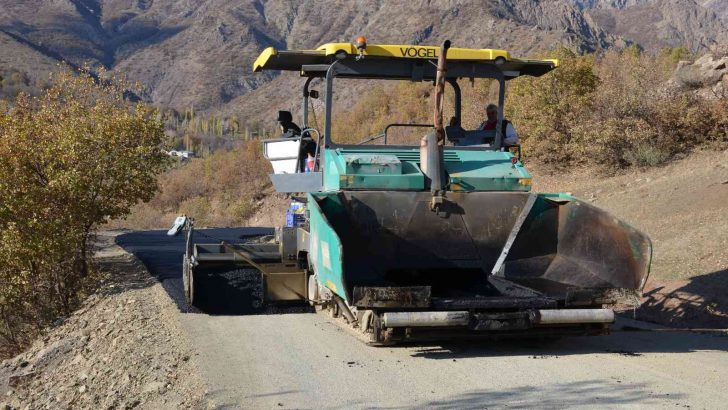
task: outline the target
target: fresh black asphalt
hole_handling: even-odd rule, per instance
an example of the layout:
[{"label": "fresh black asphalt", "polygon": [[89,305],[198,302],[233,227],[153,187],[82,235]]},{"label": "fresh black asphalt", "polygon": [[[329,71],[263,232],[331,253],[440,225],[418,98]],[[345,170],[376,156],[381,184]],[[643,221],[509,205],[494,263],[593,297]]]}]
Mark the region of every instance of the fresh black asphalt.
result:
[{"label": "fresh black asphalt", "polygon": [[[151,231],[136,231],[119,235],[116,239],[117,244],[140,259],[151,273],[161,281],[169,279],[181,278],[182,270],[182,259],[185,249],[185,236],[184,232],[174,237],[167,236],[167,231],[161,230],[153,230]],[[273,234],[273,228],[222,228],[195,230],[193,237],[193,242],[200,243],[217,243],[224,241],[231,243],[238,243],[255,236]]]},{"label": "fresh black asphalt", "polygon": [[[199,296],[194,308],[189,307],[185,300],[182,281],[182,261],[185,250],[186,236],[184,232],[174,237],[168,236],[166,230],[153,230],[151,231],[137,231],[122,234],[116,237],[116,243],[127,251],[135,255],[158,280],[183,313],[193,311],[215,314],[236,314],[251,313],[251,309],[244,299],[249,299],[246,294],[245,285],[240,283],[237,273],[210,275],[206,276],[204,282],[200,279],[196,285]],[[223,228],[194,230],[193,243],[219,243],[223,241],[233,244],[242,242],[263,235],[273,235],[273,228]]]}]

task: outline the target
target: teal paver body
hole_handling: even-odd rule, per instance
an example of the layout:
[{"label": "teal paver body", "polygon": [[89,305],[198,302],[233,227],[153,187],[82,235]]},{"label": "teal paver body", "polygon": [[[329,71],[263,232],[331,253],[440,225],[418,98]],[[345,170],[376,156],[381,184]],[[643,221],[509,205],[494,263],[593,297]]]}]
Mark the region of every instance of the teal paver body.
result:
[{"label": "teal paver body", "polygon": [[[420,152],[418,147],[399,147],[374,146],[370,147],[341,147],[324,150],[323,192],[308,194],[310,218],[310,259],[321,283],[347,301],[343,256],[344,250],[340,238],[330,222],[332,218],[346,218],[345,205],[338,193],[342,191],[425,191],[425,176],[420,169]],[[531,175],[519,161],[513,161],[514,155],[509,152],[477,150],[453,149],[449,147],[443,153],[445,170],[449,176],[448,192],[504,191],[529,192],[531,185]]]},{"label": "teal paver body", "polygon": [[[425,190],[425,177],[419,168],[420,156],[418,147],[406,148],[378,148],[342,148],[328,149],[324,151],[324,191],[328,192],[342,190]],[[475,150],[445,149],[443,156],[446,171],[450,177],[448,191],[530,191],[531,175],[520,162],[512,162],[514,155],[508,152]]]}]

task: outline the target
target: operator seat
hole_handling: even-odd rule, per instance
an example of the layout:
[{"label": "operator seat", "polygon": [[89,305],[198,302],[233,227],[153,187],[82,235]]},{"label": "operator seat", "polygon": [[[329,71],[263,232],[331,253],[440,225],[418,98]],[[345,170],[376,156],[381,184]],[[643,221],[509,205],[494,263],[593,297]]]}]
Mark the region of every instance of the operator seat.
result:
[{"label": "operator seat", "polygon": [[282,132],[281,138],[296,138],[300,137],[301,142],[298,155],[297,168],[299,172],[304,172],[306,159],[308,155],[315,156],[317,144],[312,138],[309,132],[305,130],[303,132],[299,126],[293,122],[293,118],[291,112],[287,111],[278,111],[278,116],[277,120],[281,126]]},{"label": "operator seat", "polygon": [[470,146],[488,144],[493,144],[495,140],[495,130],[465,130],[459,125],[451,125],[445,127],[445,131],[447,139],[456,146]]}]

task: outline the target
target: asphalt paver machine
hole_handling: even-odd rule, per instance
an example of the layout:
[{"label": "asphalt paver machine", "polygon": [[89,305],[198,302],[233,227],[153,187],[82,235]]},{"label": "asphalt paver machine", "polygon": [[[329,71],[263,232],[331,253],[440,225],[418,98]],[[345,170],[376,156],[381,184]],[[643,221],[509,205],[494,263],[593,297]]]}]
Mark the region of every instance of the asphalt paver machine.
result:
[{"label": "asphalt paver machine", "polygon": [[[447,41],[440,46],[398,45],[368,45],[362,37],[354,43],[329,43],[312,50],[264,50],[254,64],[254,72],[282,70],[300,72],[303,84],[302,132],[297,135],[263,141],[265,155],[272,165],[271,179],[277,191],[299,196],[298,218],[290,226],[275,228],[275,238],[238,244],[219,242],[196,243],[192,228],[188,230],[188,243],[184,261],[185,292],[189,302],[222,300],[222,295],[208,293],[206,284],[224,275],[243,284],[251,311],[276,303],[304,300],[349,324],[374,345],[401,341],[461,336],[515,337],[605,334],[614,320],[613,305],[637,304],[650,269],[651,243],[644,234],[606,212],[565,193],[532,193],[532,177],[520,160],[520,147],[506,147],[501,130],[507,81],[522,76],[542,76],[559,67],[556,60],[519,59],[502,50],[453,48]],[[336,78],[431,82],[435,88],[434,121],[425,128],[420,124],[391,124],[382,133],[357,144],[343,144],[344,136],[331,134]],[[461,127],[461,96],[459,81],[488,77],[499,85],[498,120],[495,130],[466,130]],[[323,103],[325,114],[323,129],[316,129],[309,124],[309,99],[319,94],[308,86],[316,79],[324,84]],[[454,116],[445,127],[442,120],[444,90],[452,94]],[[411,135],[409,144],[393,144],[388,134],[395,125]],[[301,166],[313,156],[312,167]]]}]

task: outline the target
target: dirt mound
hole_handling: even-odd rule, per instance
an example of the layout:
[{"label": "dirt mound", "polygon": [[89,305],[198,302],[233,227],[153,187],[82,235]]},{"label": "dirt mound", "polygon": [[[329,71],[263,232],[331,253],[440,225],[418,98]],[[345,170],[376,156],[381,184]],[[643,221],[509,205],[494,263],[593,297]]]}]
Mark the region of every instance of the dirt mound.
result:
[{"label": "dirt mound", "polygon": [[257,210],[253,216],[247,221],[246,225],[254,227],[267,227],[284,226],[286,222],[286,210],[289,206],[292,199],[288,195],[277,193],[270,189],[262,200],[257,203]]},{"label": "dirt mound", "polygon": [[68,408],[196,408],[203,407],[204,386],[196,375],[191,351],[177,326],[177,320],[174,315],[176,308],[158,283],[136,259],[117,248],[109,246],[101,252],[101,268],[109,271],[109,279],[97,293],[88,298],[83,307],[56,327],[24,353],[0,364],[0,409],[31,408],[63,409]]}]

